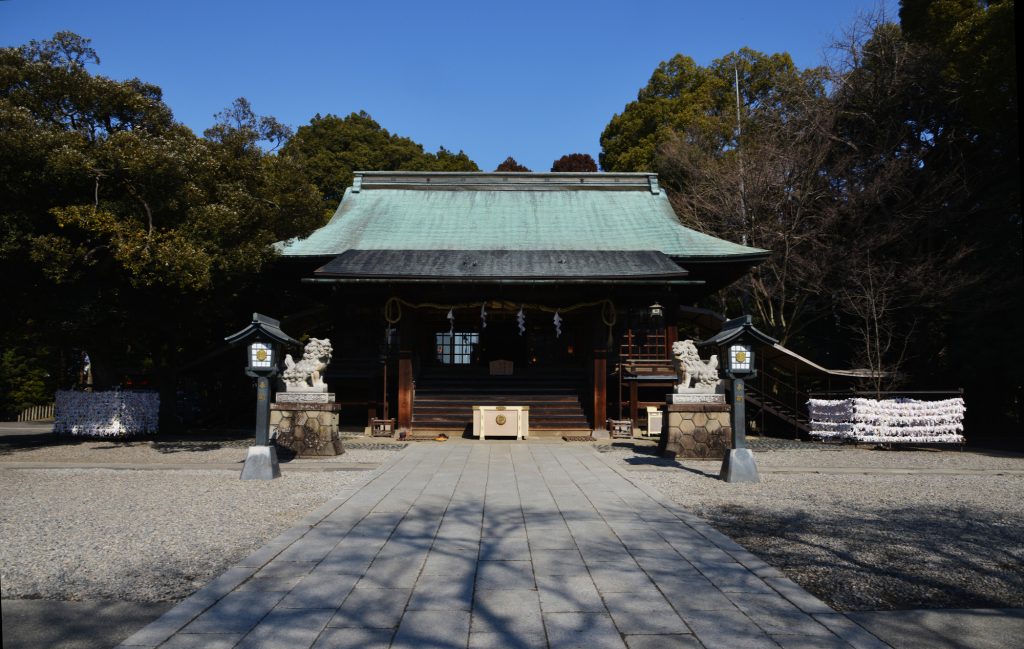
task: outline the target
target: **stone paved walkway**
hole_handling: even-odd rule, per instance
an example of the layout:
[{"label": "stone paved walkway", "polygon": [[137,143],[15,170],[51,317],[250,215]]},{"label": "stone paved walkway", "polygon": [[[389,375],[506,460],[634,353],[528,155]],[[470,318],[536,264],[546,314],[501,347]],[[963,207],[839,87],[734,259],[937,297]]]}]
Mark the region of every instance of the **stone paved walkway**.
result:
[{"label": "stone paved walkway", "polygon": [[381,467],[362,489],[339,496],[123,643],[121,647],[202,648],[466,648],[637,649],[782,647],[786,649],[883,648],[887,645],[688,512],[664,501],[657,492],[636,483],[587,445],[496,441],[483,443],[414,445]]}]

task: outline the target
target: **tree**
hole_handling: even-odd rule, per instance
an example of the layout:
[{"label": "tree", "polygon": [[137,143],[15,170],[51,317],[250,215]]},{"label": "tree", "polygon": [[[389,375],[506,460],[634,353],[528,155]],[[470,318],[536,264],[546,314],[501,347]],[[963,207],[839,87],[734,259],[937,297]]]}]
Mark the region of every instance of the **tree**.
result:
[{"label": "tree", "polygon": [[589,154],[574,153],[565,155],[553,162],[551,169],[552,172],[598,172],[597,164]]},{"label": "tree", "polygon": [[[681,55],[659,66],[636,100],[612,119],[602,135],[602,168],[657,171],[681,220],[689,226],[727,239],[773,250],[773,256],[724,295],[723,309],[750,308],[761,326],[799,349],[819,341],[837,366],[849,363],[874,370],[870,388],[879,389],[899,384],[930,388],[967,387],[975,419],[1021,426],[1022,381],[1011,368],[1024,363],[1024,354],[1006,323],[1024,318],[1014,44],[1011,1],[903,0],[900,26],[874,17],[854,26],[834,48],[835,62],[827,68],[796,70],[785,55],[768,56],[744,49],[702,68]],[[739,107],[732,85],[739,77]]]},{"label": "tree", "polygon": [[430,169],[424,169],[431,171],[454,172],[479,171],[478,166],[461,149],[458,153],[454,153],[441,146],[434,156],[435,160],[431,161],[429,159],[427,165]]},{"label": "tree", "polygon": [[347,189],[351,186],[354,171],[392,170],[415,171],[479,171],[477,165],[463,152],[453,153],[442,146],[435,155],[425,152],[423,146],[406,137],[391,133],[382,127],[366,112],[361,111],[342,118],[334,115],[315,115],[309,124],[298,128],[294,136],[281,148],[281,155],[297,164],[319,189],[323,197],[323,208],[331,214],[336,209]]},{"label": "tree", "polygon": [[530,169],[520,164],[511,156],[509,156],[501,163],[498,166],[495,170],[495,172],[530,172]]},{"label": "tree", "polygon": [[645,87],[639,90],[637,100],[627,105],[622,113],[614,115],[601,135],[602,150],[599,159],[601,168],[610,171],[628,171],[639,172],[652,170],[657,147],[677,134],[685,132],[700,132],[706,139],[718,141],[720,148],[732,145],[735,130],[734,77],[738,74],[743,106],[748,116],[764,111],[778,111],[785,100],[784,89],[801,82],[801,74],[787,53],[767,55],[744,47],[739,51],[715,61],[707,68],[697,65],[691,58],[678,54],[668,61],[659,64]]},{"label": "tree", "polygon": [[1,347],[24,350],[38,347],[88,350],[97,387],[115,385],[125,372],[151,371],[173,395],[173,371],[190,351],[209,348],[249,305],[239,298],[255,283],[263,266],[273,257],[272,242],[306,234],[323,222],[319,193],[292,161],[262,150],[262,139],[278,145],[288,134],[274,119],[257,117],[243,98],[236,101],[202,139],[174,120],[157,87],[135,79],[121,82],[90,73],[86,66],[100,61],[86,39],[65,31],[51,40],[0,50],[0,186],[6,198],[0,210],[5,236],[0,247],[0,281],[13,309],[4,309]]},{"label": "tree", "polygon": [[985,280],[952,298],[939,338],[950,343],[940,351],[950,375],[957,377],[969,395],[969,424],[976,430],[1024,430],[1024,383],[1016,369],[1024,360],[1015,330],[1002,324],[1024,320],[1024,262],[1020,210],[1020,174],[1014,0],[987,0],[979,3],[966,0],[901,0],[900,24],[903,34],[931,60],[937,71],[930,93],[936,149],[945,152],[944,164],[963,168],[966,186],[960,200],[948,206],[962,216],[946,235],[971,242],[972,252],[962,263],[962,271],[982,276]]},{"label": "tree", "polygon": [[[736,286],[740,291],[724,294],[725,302],[741,302],[758,317],[759,324],[785,342],[825,315],[814,290],[827,269],[829,257],[823,253],[829,223],[823,212],[831,196],[827,179],[821,173],[829,143],[824,70],[798,71],[785,54],[767,55],[743,49],[715,61],[707,68],[698,68],[679,55],[657,69],[647,87],[640,92],[641,99],[611,121],[604,134],[619,133],[602,156],[607,161],[645,158],[653,145],[652,159],[636,169],[657,170],[681,221],[689,227],[733,241],[775,251],[774,255]],[[640,127],[634,112],[647,110],[642,106],[657,107],[666,115],[666,126],[649,131],[658,138],[623,139],[625,126]],[[680,95],[705,102],[703,106],[675,101]],[[736,105],[735,79],[740,78],[740,106]]]},{"label": "tree", "polygon": [[[658,68],[638,102],[613,119],[605,134],[631,122],[624,118],[640,104],[668,106],[686,89],[704,88],[705,106],[685,106],[688,113],[675,121],[681,127],[652,130],[659,138],[651,165],[659,173],[680,219],[688,226],[727,239],[772,250],[774,255],[722,297],[733,306],[752,311],[761,325],[785,343],[820,334],[838,313],[860,343],[847,351],[880,376],[890,376],[905,356],[894,344],[921,327],[927,313],[976,276],[950,271],[967,251],[963,241],[938,236],[955,215],[939,208],[959,199],[963,169],[933,164],[936,153],[926,134],[930,126],[925,94],[934,75],[924,55],[883,24],[848,48],[845,68],[796,70],[784,55],[765,55],[745,49],[715,61],[707,70],[683,64],[679,56]],[[616,139],[609,160],[639,155],[650,143],[643,137],[631,141]],[[740,85],[731,89],[732,106],[721,93],[732,76]]]}]

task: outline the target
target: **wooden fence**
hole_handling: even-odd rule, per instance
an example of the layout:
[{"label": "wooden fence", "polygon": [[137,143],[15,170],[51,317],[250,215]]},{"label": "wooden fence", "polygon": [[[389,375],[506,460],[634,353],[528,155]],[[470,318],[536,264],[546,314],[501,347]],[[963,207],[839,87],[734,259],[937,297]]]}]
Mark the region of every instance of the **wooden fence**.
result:
[{"label": "wooden fence", "polygon": [[18,415],[17,422],[30,422],[46,420],[54,418],[55,410],[55,403],[33,406],[25,409]]}]

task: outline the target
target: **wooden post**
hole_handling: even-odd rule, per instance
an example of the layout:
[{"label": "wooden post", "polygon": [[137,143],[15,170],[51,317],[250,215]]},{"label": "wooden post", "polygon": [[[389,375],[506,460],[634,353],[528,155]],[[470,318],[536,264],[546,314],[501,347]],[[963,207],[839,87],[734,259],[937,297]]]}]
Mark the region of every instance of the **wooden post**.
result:
[{"label": "wooden post", "polygon": [[412,424],[413,392],[413,381],[412,350],[400,350],[398,364],[398,401],[397,428],[407,432],[411,430]]},{"label": "wooden post", "polygon": [[607,350],[603,347],[595,347],[593,354],[593,422],[592,426],[594,430],[604,429],[607,416]]},{"label": "wooden post", "polygon": [[630,386],[630,418],[632,422],[633,431],[638,429],[638,387],[639,381],[635,378],[629,382]]},{"label": "wooden post", "polygon": [[672,322],[667,325],[665,329],[665,348],[666,358],[670,360],[673,358],[672,353],[672,347],[674,343],[678,341],[678,327],[676,323]]},{"label": "wooden post", "polygon": [[800,431],[796,426],[796,424],[799,420],[799,399],[800,401],[799,392],[799,363],[796,363],[794,367],[794,408],[793,412],[794,424],[794,439],[799,439]]},{"label": "wooden post", "polygon": [[413,309],[398,322],[398,338],[397,381],[396,428],[402,432],[411,432],[412,426],[414,398],[414,375],[413,358],[416,345],[415,338],[417,329],[416,314]]}]

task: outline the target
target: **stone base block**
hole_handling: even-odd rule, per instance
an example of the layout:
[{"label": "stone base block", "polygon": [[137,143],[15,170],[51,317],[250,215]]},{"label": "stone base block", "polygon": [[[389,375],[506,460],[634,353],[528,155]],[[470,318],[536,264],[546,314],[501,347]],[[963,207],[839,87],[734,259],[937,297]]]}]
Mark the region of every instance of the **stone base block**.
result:
[{"label": "stone base block", "polygon": [[276,443],[295,452],[297,457],[317,457],[341,455],[345,452],[338,433],[339,416],[341,405],[334,403],[316,404],[312,403],[298,404],[286,403],[271,403],[270,422],[270,435],[276,438]]},{"label": "stone base block", "polygon": [[274,446],[250,446],[240,477],[241,480],[270,480],[281,476],[276,450]]},{"label": "stone base block", "polygon": [[723,459],[731,446],[731,422],[728,404],[705,403],[669,404],[664,405],[662,433],[659,445],[659,454],[665,457],[674,457],[708,459]]},{"label": "stone base block", "polygon": [[706,403],[719,404],[725,404],[725,394],[709,393],[694,393],[671,393],[666,396],[666,403],[675,405],[688,404],[702,404]]},{"label": "stone base block", "polygon": [[304,404],[317,403],[315,404],[332,403],[335,401],[335,394],[327,392],[279,392],[274,396],[277,403]]},{"label": "stone base block", "polygon": [[720,472],[720,479],[729,483],[744,482],[759,482],[759,473],[751,450],[747,448],[731,449],[725,457]]}]

